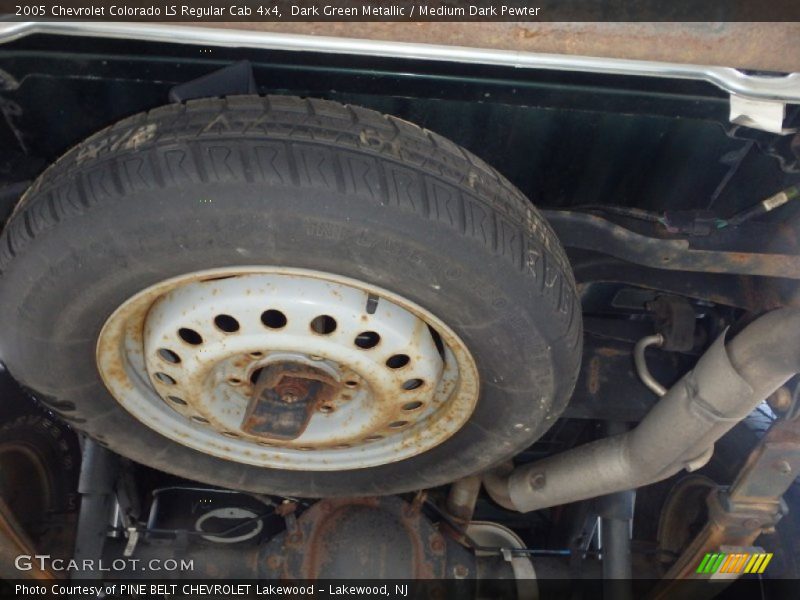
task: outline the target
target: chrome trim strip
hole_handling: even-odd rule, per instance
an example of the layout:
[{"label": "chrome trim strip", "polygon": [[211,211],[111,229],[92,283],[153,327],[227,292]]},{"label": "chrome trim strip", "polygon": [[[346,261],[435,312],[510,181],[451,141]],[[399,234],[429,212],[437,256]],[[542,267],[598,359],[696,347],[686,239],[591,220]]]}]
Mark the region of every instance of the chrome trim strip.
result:
[{"label": "chrome trim strip", "polygon": [[525,69],[542,69],[706,81],[729,93],[757,100],[776,100],[794,103],[800,102],[800,72],[775,77],[748,75],[734,68],[634,60],[536,53],[437,45],[317,36],[145,23],[105,22],[62,22],[0,22],[0,44],[38,33],[64,35],[132,39],[171,43],[334,53],[506,66]]}]

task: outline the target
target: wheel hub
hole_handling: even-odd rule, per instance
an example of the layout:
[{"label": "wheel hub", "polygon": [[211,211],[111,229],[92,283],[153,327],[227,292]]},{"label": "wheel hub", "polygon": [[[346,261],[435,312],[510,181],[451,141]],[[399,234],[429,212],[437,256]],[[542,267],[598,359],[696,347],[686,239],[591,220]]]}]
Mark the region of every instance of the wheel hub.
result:
[{"label": "wheel hub", "polygon": [[398,461],[431,449],[455,433],[470,416],[477,398],[478,382],[474,362],[461,341],[444,323],[417,306],[390,293],[344,278],[310,271],[251,269],[245,272],[229,270],[193,274],[157,285],[130,299],[108,319],[98,342],[98,367],[110,391],[130,413],[164,435],[200,451],[244,463],[290,469],[333,470],[364,467]]},{"label": "wheel hub", "polygon": [[301,435],[306,428],[314,410],[320,410],[327,413],[332,412],[341,396],[342,384],[321,369],[308,366],[302,363],[281,362],[272,364],[257,371],[253,376],[257,375],[251,399],[248,404],[242,427],[245,432],[266,438],[295,439]]}]

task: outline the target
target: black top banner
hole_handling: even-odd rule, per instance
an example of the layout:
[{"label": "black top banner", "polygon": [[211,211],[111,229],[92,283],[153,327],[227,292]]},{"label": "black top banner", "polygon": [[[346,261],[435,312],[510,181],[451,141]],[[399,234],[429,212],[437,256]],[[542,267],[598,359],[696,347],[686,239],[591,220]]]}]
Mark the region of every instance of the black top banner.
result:
[{"label": "black top banner", "polygon": [[541,22],[743,22],[800,21],[800,0],[611,0],[277,0],[53,0],[46,2],[31,0],[0,0],[0,18],[7,21],[45,21],[234,22],[477,22],[485,21]]}]

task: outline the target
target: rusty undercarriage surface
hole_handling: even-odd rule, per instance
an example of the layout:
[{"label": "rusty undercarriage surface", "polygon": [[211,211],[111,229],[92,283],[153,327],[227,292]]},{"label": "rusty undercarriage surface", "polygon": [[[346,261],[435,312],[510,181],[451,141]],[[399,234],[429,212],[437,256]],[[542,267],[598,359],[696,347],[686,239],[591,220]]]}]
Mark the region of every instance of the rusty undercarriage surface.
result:
[{"label": "rusty undercarriage surface", "polygon": [[253,22],[192,22],[185,25],[232,29],[416,43],[437,44],[529,52],[630,59],[666,62],[725,66],[766,71],[793,72],[800,70],[800,63],[797,59],[797,41],[800,34],[800,23],[733,23],[647,23],[601,23],[491,22],[475,23],[453,22],[442,23],[356,22],[323,23],[317,22],[263,23]]}]

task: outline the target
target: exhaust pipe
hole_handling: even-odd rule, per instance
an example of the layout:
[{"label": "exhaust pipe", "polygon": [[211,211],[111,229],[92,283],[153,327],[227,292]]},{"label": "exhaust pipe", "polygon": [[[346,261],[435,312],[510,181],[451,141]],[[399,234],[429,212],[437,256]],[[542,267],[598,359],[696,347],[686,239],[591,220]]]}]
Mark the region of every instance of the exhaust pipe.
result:
[{"label": "exhaust pipe", "polygon": [[726,345],[725,333],[706,351],[693,370],[688,373],[667,392],[636,428],[620,435],[611,436],[505,472],[495,472],[484,477],[484,483],[490,496],[501,505],[522,512],[527,512],[640,487],[665,479],[684,469],[692,471],[701,467],[711,458],[715,442],[753,411],[765,399],[800,370],[800,308],[784,308],[766,314],[749,325]]}]

